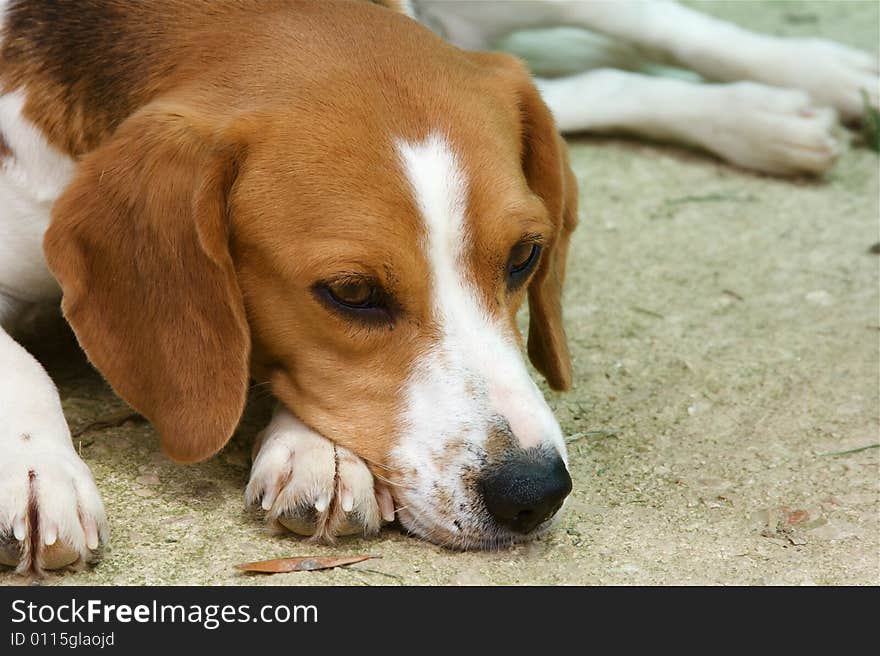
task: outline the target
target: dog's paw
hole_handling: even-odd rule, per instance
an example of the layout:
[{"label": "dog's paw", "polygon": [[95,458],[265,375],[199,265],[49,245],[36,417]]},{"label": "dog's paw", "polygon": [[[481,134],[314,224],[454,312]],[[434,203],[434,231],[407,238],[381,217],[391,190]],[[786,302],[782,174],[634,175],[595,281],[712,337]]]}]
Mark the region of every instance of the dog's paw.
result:
[{"label": "dog's paw", "polygon": [[331,542],[338,536],[357,534],[369,535],[377,533],[383,521],[392,521],[394,517],[393,501],[387,487],[377,484],[363,460],[344,448],[336,445],[310,429],[288,413],[278,413],[255,446],[256,454],[246,492],[246,500],[249,505],[260,505],[270,522],[303,536],[312,536],[319,541]]},{"label": "dog's paw", "polygon": [[783,39],[776,38],[768,42],[755,53],[758,64],[753,72],[752,78],[776,86],[801,89],[808,93],[816,105],[833,107],[844,121],[849,121],[861,119],[865,110],[862,92],[868,95],[868,103],[875,108],[880,107],[880,63],[876,56],[825,39]]},{"label": "dog's paw", "polygon": [[108,531],[103,504],[88,467],[76,454],[71,447],[40,444],[40,436],[23,433],[18,439],[20,443],[7,450],[0,461],[0,564],[15,567],[20,573],[59,569],[67,566],[80,567],[97,559],[101,546],[107,543]]},{"label": "dog's paw", "polygon": [[833,130],[836,124],[836,116],[832,109],[815,107],[806,92],[790,89],[781,89],[751,82],[713,86],[715,107],[704,113],[705,119],[688,126],[692,138],[705,148],[721,157],[742,167],[778,175],[820,174],[828,170],[839,157],[839,145]]}]

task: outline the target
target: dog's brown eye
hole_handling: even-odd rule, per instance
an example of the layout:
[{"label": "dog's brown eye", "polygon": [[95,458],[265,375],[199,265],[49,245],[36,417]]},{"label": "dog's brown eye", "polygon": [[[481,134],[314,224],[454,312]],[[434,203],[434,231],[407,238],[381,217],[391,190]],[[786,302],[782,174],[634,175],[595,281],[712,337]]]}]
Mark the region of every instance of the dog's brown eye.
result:
[{"label": "dog's brown eye", "polygon": [[523,241],[513,247],[508,258],[507,269],[507,287],[511,292],[523,285],[528,278],[538,260],[541,250],[541,244],[534,241]]},{"label": "dog's brown eye", "polygon": [[315,284],[312,289],[316,299],[332,312],[343,315],[349,319],[364,324],[392,326],[396,305],[392,296],[374,281],[367,277],[356,275],[348,276],[344,275],[334,280],[322,281]]},{"label": "dog's brown eye", "polygon": [[507,270],[507,288],[512,291],[520,287],[525,283],[539,258],[541,250],[541,244],[533,241],[528,241],[520,243],[513,247],[508,259]]},{"label": "dog's brown eye", "polygon": [[353,279],[333,282],[327,285],[328,290],[333,300],[343,305],[354,308],[361,308],[370,307],[374,299],[375,293],[374,287],[367,280],[361,279]]},{"label": "dog's brown eye", "polygon": [[517,245],[512,250],[509,259],[509,271],[514,272],[521,271],[529,266],[539,246],[535,243],[524,242]]}]

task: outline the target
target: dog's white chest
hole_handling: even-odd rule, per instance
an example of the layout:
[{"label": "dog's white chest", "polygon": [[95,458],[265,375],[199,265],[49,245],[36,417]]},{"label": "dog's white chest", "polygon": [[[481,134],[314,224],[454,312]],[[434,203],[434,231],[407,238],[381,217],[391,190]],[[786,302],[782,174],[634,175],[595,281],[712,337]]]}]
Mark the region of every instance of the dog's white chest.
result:
[{"label": "dog's white chest", "polygon": [[45,264],[42,251],[42,238],[49,223],[51,206],[72,178],[75,161],[49,144],[40,130],[22,115],[26,95],[20,90],[0,96],[0,136],[5,147],[3,156],[0,160],[0,292],[25,301],[38,301],[50,299],[58,295],[58,287]]}]

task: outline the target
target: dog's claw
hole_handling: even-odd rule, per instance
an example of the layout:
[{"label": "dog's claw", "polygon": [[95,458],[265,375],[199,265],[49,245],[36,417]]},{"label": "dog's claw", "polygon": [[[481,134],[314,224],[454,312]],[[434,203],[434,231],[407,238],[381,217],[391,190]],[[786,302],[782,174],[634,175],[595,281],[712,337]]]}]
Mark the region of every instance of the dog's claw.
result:
[{"label": "dog's claw", "polygon": [[26,525],[25,520],[23,515],[19,515],[13,522],[13,534],[15,538],[18,542],[23,542],[26,536]]},{"label": "dog's claw", "polygon": [[380,485],[376,485],[376,494],[383,521],[390,522],[394,521],[395,514],[394,503],[390,492],[387,487]]},{"label": "dog's claw", "polygon": [[322,513],[328,508],[329,504],[329,497],[326,495],[322,495],[316,500],[314,505],[315,509],[318,513]]},{"label": "dog's claw", "polygon": [[347,489],[347,487],[342,487],[340,491],[340,504],[343,511],[348,512],[352,512],[354,505],[354,497],[350,490]]}]

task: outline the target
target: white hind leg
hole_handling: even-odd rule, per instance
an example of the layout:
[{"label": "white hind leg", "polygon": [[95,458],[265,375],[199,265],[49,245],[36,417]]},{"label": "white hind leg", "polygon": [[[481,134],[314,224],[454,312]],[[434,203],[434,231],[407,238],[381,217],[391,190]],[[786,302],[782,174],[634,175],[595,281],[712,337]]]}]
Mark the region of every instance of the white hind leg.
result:
[{"label": "white hind leg", "polygon": [[750,82],[710,85],[609,70],[600,70],[563,78],[537,80],[538,86],[562,131],[620,132],[698,146],[742,167],[780,175],[807,173],[819,174],[831,167],[838,154],[838,147],[831,130],[835,122],[833,111],[812,106],[808,95],[802,91],[776,88]]},{"label": "white hind leg", "polygon": [[844,120],[858,119],[865,113],[861,92],[867,95],[869,105],[880,108],[880,68],[877,56],[823,39],[796,39],[760,34],[667,0],[574,1],[570,0],[470,0],[466,2],[450,2],[446,0],[418,0],[414,3],[418,18],[457,45],[472,49],[488,49],[500,38],[516,30],[564,26],[584,28],[619,40],[701,74],[708,79],[724,82],[749,81],[807,92],[813,103],[834,108]]}]

